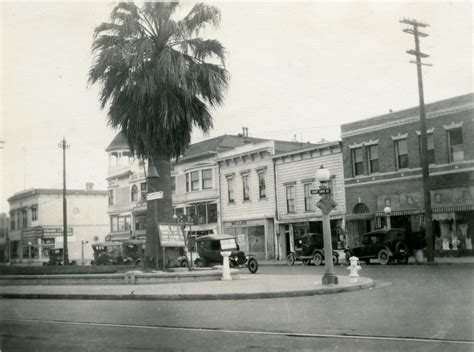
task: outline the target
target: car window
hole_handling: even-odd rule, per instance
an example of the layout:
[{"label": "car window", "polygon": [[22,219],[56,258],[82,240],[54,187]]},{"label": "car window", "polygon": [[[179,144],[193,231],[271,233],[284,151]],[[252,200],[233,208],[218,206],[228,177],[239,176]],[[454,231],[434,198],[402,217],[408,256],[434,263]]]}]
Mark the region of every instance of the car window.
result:
[{"label": "car window", "polygon": [[212,241],[211,244],[211,250],[220,250],[220,242],[218,241]]},{"label": "car window", "polygon": [[380,237],[376,235],[372,235],[374,236],[371,236],[371,243],[379,243],[380,241]]}]

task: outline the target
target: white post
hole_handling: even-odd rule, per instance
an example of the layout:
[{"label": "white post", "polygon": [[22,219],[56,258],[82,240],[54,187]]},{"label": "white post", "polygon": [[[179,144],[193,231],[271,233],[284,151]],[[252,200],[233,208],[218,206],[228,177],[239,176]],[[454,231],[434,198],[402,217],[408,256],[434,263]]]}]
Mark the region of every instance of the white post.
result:
[{"label": "white post", "polygon": [[221,252],[221,254],[223,257],[223,274],[221,280],[226,280],[224,281],[232,280],[231,273],[230,275],[229,257],[231,253],[230,251],[225,251]]}]

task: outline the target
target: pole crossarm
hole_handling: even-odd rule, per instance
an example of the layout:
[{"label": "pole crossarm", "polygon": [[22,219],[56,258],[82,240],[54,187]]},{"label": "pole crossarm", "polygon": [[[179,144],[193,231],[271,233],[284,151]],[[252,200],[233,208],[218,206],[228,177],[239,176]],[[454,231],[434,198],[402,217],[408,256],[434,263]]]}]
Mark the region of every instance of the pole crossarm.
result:
[{"label": "pole crossarm", "polygon": [[427,27],[430,25],[422,22],[420,22],[414,19],[403,18],[398,22],[402,23],[415,26],[416,27]]}]

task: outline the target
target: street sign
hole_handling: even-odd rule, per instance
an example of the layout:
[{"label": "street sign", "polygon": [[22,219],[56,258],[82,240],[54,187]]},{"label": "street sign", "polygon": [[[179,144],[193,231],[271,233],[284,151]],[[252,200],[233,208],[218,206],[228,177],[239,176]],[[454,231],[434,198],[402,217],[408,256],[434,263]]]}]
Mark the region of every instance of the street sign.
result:
[{"label": "street sign", "polygon": [[324,188],[322,189],[316,189],[310,190],[310,192],[312,195],[319,194],[317,195],[327,194],[331,194],[331,189],[329,188]]},{"label": "street sign", "polygon": [[160,241],[162,247],[184,247],[185,245],[184,235],[182,226],[175,224],[159,224],[158,226]]},{"label": "street sign", "polygon": [[147,194],[147,200],[149,201],[158,199],[162,199],[163,197],[163,192],[161,191],[157,191],[159,192],[155,192]]}]

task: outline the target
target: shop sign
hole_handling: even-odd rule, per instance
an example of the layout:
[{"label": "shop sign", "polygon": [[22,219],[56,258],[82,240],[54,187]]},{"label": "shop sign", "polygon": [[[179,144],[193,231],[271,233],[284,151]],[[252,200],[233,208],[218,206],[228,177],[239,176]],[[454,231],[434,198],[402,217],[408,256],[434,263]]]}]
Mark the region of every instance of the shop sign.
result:
[{"label": "shop sign", "polygon": [[158,226],[160,241],[162,247],[184,247],[185,245],[184,237],[183,233],[183,229],[181,225],[176,225],[160,224]]},{"label": "shop sign", "polygon": [[241,220],[239,221],[235,221],[231,222],[231,225],[234,226],[243,225],[247,225],[247,221],[245,220]]},{"label": "shop sign", "polygon": [[[43,230],[44,236],[58,236],[63,234],[63,227],[44,227]],[[67,231],[67,235],[70,236],[74,235],[73,234],[73,228],[69,227],[68,227]]]},{"label": "shop sign", "polygon": [[35,238],[42,237],[43,233],[42,228],[32,228],[28,229],[23,229],[22,232],[22,236],[24,239],[29,238]]}]

